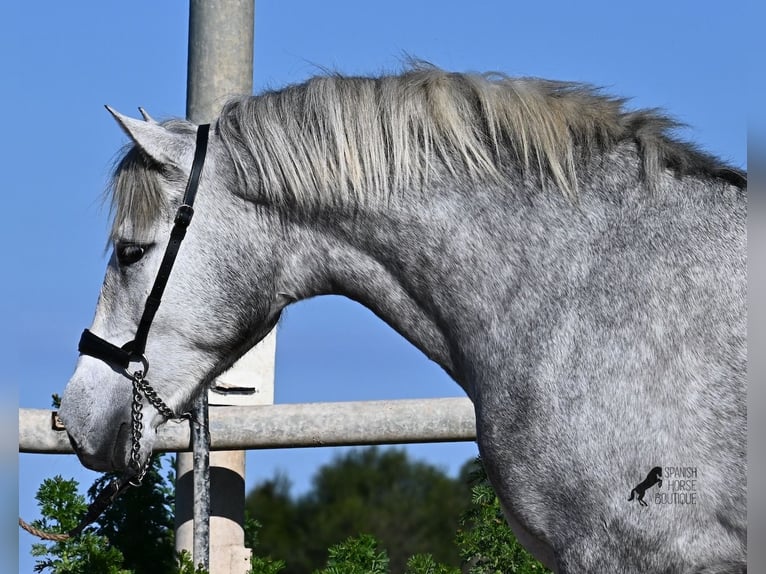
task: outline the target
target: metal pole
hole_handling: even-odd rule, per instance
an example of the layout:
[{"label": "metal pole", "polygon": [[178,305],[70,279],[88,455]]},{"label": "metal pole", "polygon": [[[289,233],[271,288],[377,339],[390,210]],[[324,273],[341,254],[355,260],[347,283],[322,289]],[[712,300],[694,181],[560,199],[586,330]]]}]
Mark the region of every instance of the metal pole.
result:
[{"label": "metal pole", "polygon": [[197,123],[211,122],[217,116],[224,101],[234,95],[252,95],[255,0],[190,0],[189,38],[189,53],[187,83],[187,118]]},{"label": "metal pole", "polygon": [[[254,0],[190,0],[187,88],[187,118],[197,124],[213,122],[225,100],[235,95],[251,95],[252,89],[254,32]],[[184,520],[188,515],[188,505],[193,493],[194,504],[193,519],[193,557],[195,564],[201,564],[213,574],[236,574],[246,571],[248,564],[241,552],[236,561],[233,555],[211,558],[210,543],[215,549],[217,536],[229,538],[218,546],[244,548],[244,454],[227,460],[234,460],[233,468],[210,459],[209,442],[205,427],[194,425],[193,488],[189,489],[189,480],[182,475],[189,467],[188,455],[179,453],[177,467],[176,550],[189,549],[187,534],[189,529]],[[211,509],[216,506],[216,475],[226,477],[223,481],[228,490],[222,498],[232,504],[220,505],[229,510],[239,504],[241,516],[230,511],[225,512],[227,525],[211,528]],[[195,408],[198,421],[207,424],[208,414],[208,395],[204,392]],[[215,471],[211,480],[211,462]],[[226,452],[219,455],[226,461]]]},{"label": "metal pole", "polygon": [[207,392],[202,392],[196,401],[194,407],[194,416],[196,420],[192,422],[193,466],[193,490],[194,494],[193,527],[193,551],[194,563],[203,567],[206,571],[210,571],[210,510],[211,506],[210,489],[210,441],[208,403]]},{"label": "metal pole", "polygon": [[[473,405],[469,398],[456,398],[411,399],[325,403],[304,403],[275,405],[210,407],[211,451],[231,450],[419,443],[476,441],[476,425]],[[19,453],[70,454],[74,451],[64,428],[60,423],[52,424],[52,411],[45,409],[19,409]],[[154,452],[177,452],[190,450],[190,431],[187,425],[170,422],[158,428]]]}]

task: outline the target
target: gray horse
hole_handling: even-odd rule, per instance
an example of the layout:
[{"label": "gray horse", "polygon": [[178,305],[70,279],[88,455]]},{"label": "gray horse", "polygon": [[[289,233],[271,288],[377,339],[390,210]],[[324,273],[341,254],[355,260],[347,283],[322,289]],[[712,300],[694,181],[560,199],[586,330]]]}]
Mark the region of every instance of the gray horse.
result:
[{"label": "gray horse", "polygon": [[[449,373],[475,404],[479,448],[512,530],[532,553],[557,572],[742,572],[746,570],[746,175],[672,137],[673,121],[653,111],[625,111],[622,100],[605,96],[588,86],[498,75],[458,74],[418,65],[400,75],[372,78],[317,77],[301,85],[229,102],[212,126],[192,221],[146,343],[150,380],[159,400],[144,406],[147,428],[133,450],[142,461],[150,457],[155,430],[268,333],[289,303],[322,294],[342,294],[368,307]],[[156,276],[195,152],[195,126],[185,121],[137,120],[114,114],[134,144],[117,166],[113,180],[114,246],[91,331],[111,342],[129,341],[135,335],[149,290]],[[131,385],[116,368],[83,354],[65,392],[60,413],[82,462],[95,470],[131,468]],[[651,492],[646,507],[626,501],[631,488],[654,467],[663,468],[663,499]]]}]

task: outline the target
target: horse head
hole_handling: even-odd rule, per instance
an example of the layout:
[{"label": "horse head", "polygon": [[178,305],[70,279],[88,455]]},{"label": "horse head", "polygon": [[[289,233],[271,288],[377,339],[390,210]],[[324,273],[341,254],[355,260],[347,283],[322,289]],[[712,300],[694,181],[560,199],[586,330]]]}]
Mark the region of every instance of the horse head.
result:
[{"label": "horse head", "polygon": [[[227,192],[231,182],[222,174],[227,160],[213,130],[202,154],[204,167],[199,175],[195,220],[181,234],[183,240],[171,265],[166,264],[172,234],[178,235],[179,207],[183,204],[199,142],[195,126],[182,120],[161,123],[131,119],[110,110],[133,144],[116,167],[112,188],[113,225],[111,239],[113,247],[93,322],[80,343],[81,356],[64,393],[60,413],[74,447],[83,464],[95,470],[123,470],[130,467],[132,446],[144,462],[150,456],[157,429],[172,413],[182,414],[199,391],[268,333],[278,319],[283,303],[276,286],[275,248],[279,240],[279,226],[270,225],[270,213],[253,206],[242,210],[242,200]],[[139,443],[132,443],[134,372],[138,374],[158,400],[139,399],[143,410],[143,428]],[[152,298],[164,273],[166,283],[160,291],[161,305],[149,313]],[[261,225],[251,224],[254,214]]]}]

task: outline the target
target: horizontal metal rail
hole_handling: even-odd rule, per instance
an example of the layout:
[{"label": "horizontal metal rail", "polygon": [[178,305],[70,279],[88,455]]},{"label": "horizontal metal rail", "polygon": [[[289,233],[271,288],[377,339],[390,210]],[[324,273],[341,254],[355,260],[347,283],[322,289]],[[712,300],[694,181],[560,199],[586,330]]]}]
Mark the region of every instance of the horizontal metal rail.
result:
[{"label": "horizontal metal rail", "polygon": [[[210,407],[211,450],[238,450],[305,447],[476,441],[475,418],[472,402],[466,398],[427,399],[241,406]],[[19,412],[19,452],[57,454],[73,453],[67,434],[60,425],[54,424],[51,410],[21,408]],[[178,452],[191,450],[190,423],[185,421],[180,423],[170,422],[160,427],[154,450],[158,452]]]}]

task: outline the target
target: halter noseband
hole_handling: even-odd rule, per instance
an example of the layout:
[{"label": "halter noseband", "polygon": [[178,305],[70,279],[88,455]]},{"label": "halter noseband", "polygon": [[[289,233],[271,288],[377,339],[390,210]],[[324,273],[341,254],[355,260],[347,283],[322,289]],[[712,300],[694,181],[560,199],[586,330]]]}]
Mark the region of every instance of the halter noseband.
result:
[{"label": "halter noseband", "polygon": [[[159,398],[144,378],[149,368],[149,363],[144,354],[149,330],[159,306],[178,252],[194,213],[193,205],[206,155],[210,124],[203,124],[198,127],[196,137],[196,146],[190,175],[184,193],[182,204],[177,210],[169,241],[151,291],[147,298],[142,316],[134,339],[119,347],[85,329],[82,334],[78,347],[80,354],[88,355],[98,359],[119,370],[133,382],[135,388],[141,391],[165,418],[176,418],[172,411]],[[131,374],[129,367],[132,362],[141,362],[142,369]]]}]

